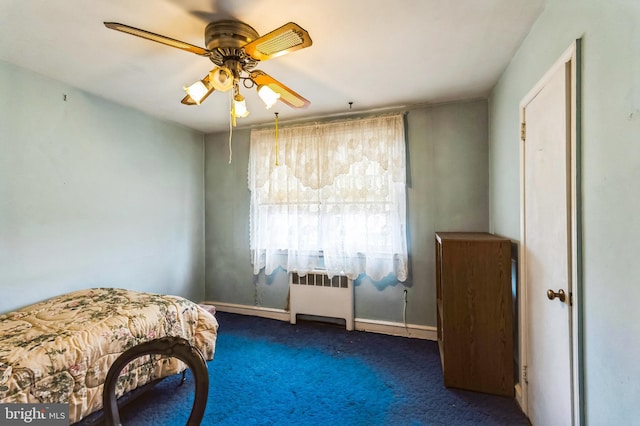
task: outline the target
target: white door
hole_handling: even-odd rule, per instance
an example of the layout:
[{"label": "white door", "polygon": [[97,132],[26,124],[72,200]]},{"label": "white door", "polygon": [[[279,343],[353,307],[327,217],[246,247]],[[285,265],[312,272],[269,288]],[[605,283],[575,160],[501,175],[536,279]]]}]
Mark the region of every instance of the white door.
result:
[{"label": "white door", "polygon": [[523,283],[525,294],[526,371],[523,395],[526,399],[526,413],[534,426],[572,425],[573,421],[572,332],[571,284],[572,280],[572,235],[571,122],[571,63],[561,63],[550,71],[522,105],[521,117],[524,122],[522,148],[522,216]]}]

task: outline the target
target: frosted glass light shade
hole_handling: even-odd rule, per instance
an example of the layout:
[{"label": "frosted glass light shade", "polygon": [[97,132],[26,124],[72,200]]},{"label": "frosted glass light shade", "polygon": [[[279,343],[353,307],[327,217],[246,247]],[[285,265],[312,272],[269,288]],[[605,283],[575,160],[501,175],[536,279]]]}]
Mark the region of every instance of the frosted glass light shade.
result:
[{"label": "frosted glass light shade", "polygon": [[229,69],[224,67],[219,67],[221,68],[216,68],[210,72],[209,78],[214,88],[219,91],[227,91],[231,89],[234,84],[234,80],[233,75]]},{"label": "frosted glass light shade", "polygon": [[237,117],[241,117],[243,118],[248,116],[249,114],[244,97],[240,95],[236,95],[234,98],[233,106],[235,115]]},{"label": "frosted glass light shade", "polygon": [[199,105],[208,95],[212,89],[207,88],[207,87],[202,80],[200,80],[187,87],[184,87],[184,89],[188,95],[192,98],[195,103]]},{"label": "frosted glass light shade", "polygon": [[264,85],[258,87],[258,94],[259,96],[265,104],[267,109],[269,109],[277,102],[281,95],[272,90],[269,86]]}]

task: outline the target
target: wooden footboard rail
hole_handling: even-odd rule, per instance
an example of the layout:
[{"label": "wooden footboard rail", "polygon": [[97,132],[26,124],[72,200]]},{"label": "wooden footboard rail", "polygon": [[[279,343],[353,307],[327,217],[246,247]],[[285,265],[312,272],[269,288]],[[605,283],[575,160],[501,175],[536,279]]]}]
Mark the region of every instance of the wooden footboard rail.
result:
[{"label": "wooden footboard rail", "polygon": [[121,426],[115,390],[118,378],[123,368],[130,362],[145,355],[159,354],[180,359],[192,370],[195,383],[195,393],[193,406],[187,424],[189,426],[197,426],[201,423],[204,413],[208,396],[209,382],[207,364],[201,351],[197,348],[190,345],[188,341],[180,337],[165,337],[140,344],[125,351],[115,360],[108,372],[104,383],[103,396],[103,407],[105,423],[110,426]]}]

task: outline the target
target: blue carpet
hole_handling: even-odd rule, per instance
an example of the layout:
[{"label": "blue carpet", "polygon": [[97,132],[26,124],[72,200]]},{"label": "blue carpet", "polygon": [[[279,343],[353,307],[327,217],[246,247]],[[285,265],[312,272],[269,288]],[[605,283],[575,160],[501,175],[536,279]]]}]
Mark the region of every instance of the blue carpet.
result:
[{"label": "blue carpet", "polygon": [[[203,425],[364,425],[530,425],[513,399],[447,388],[443,387],[438,350],[435,342],[354,331],[349,332],[338,326],[308,322],[291,325],[285,322],[225,313],[216,313],[220,326],[214,360],[209,363],[210,389]],[[193,379],[188,371],[186,384],[179,386],[180,375],[166,379],[120,412],[123,424],[137,426],[184,425],[189,415],[193,399]]]}]

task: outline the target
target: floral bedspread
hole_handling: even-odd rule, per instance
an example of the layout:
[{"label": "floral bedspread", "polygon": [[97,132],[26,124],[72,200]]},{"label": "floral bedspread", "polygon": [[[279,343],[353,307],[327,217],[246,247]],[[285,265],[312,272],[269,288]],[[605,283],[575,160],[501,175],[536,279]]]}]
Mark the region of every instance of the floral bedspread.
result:
[{"label": "floral bedspread", "polygon": [[[180,336],[199,348],[207,360],[213,359],[218,326],[214,316],[195,303],[181,297],[109,288],[95,288],[65,294],[0,316],[0,403],[68,403],[71,424],[102,407],[102,391],[104,379],[112,363],[123,351],[140,343],[165,336]],[[184,363],[174,358],[163,358],[159,355],[143,356],[132,362],[122,371],[117,388],[118,396],[153,380],[180,372],[187,367]]]}]

